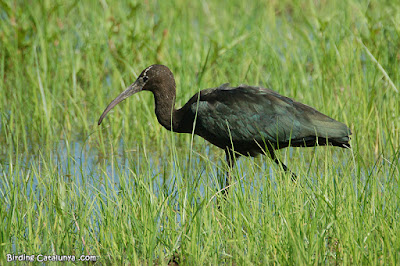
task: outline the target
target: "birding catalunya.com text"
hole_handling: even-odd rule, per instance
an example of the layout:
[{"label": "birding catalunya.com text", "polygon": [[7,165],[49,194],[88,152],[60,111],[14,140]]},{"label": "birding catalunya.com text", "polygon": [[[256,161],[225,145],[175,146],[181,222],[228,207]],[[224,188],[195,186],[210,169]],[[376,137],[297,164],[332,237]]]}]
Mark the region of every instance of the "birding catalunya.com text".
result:
[{"label": "birding catalunya.com text", "polygon": [[27,262],[60,262],[73,261],[71,262],[78,261],[87,261],[96,262],[97,260],[97,256],[93,255],[83,255],[79,256],[71,255],[47,255],[41,254],[35,255],[19,254],[21,255],[10,254],[6,254],[7,259],[6,257],[7,262],[19,261],[20,262],[24,261]]}]

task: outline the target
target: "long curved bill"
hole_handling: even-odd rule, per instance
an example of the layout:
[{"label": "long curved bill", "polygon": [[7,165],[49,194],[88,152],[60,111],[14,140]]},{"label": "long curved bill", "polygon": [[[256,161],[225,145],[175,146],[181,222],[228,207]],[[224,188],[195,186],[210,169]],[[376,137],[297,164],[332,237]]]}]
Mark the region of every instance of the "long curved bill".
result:
[{"label": "long curved bill", "polygon": [[139,85],[138,86],[137,81],[132,84],[124,91],[113,100],[106,108],[100,118],[98,122],[98,124],[99,126],[102,122],[104,118],[111,109],[116,106],[116,105],[130,96],[142,90],[142,86]]}]

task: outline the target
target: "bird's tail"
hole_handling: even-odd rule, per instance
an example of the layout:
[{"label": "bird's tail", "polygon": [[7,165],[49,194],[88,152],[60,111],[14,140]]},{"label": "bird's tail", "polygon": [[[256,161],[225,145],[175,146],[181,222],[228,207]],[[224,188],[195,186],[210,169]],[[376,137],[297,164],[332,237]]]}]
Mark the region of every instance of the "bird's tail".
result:
[{"label": "bird's tail", "polygon": [[[350,142],[350,137],[348,136],[343,136],[345,137],[335,138],[329,138],[328,141],[330,145],[339,147],[344,148],[351,148]],[[351,133],[350,131],[349,136]]]},{"label": "bird's tail", "polygon": [[350,136],[352,133],[350,129],[344,124],[335,120],[324,115],[324,117],[319,117],[319,119],[314,120],[315,132],[316,136],[318,137],[318,141],[320,145],[331,145],[344,148],[350,148]]}]

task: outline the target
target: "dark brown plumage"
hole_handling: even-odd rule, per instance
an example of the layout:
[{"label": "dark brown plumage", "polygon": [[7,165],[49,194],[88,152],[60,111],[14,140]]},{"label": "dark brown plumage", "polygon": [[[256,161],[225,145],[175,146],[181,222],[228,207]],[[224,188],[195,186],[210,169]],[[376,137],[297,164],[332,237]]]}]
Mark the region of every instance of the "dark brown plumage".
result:
[{"label": "dark brown plumage", "polygon": [[349,138],[351,131],[346,125],[327,116],[308,106],[281,95],[269,89],[244,85],[236,87],[230,87],[228,83],[216,88],[203,90],[196,94],[180,109],[175,109],[176,84],[172,73],[165,65],[153,65],[143,70],[135,82],[110,103],[101,116],[98,123],[99,125],[110,110],[116,105],[131,95],[143,90],[151,91],[154,95],[155,101],[155,112],[159,123],[167,129],[179,133],[193,133],[202,137],[225,151],[228,164],[231,168],[239,156],[255,156],[259,154],[269,154],[276,163],[282,166],[285,171],[289,171],[285,165],[276,158],[274,150],[290,146],[297,147],[306,147],[318,145],[331,145],[344,148],[350,147]]}]

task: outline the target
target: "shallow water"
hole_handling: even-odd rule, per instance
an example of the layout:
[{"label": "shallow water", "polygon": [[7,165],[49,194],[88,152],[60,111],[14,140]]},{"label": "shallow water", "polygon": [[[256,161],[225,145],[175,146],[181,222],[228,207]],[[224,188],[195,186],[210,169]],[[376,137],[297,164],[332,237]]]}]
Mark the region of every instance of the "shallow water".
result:
[{"label": "shallow water", "polygon": [[[201,194],[204,195],[205,185],[220,182],[225,178],[225,172],[223,164],[224,157],[213,155],[209,145],[205,146],[201,156],[206,157],[209,162],[200,159],[200,155],[193,154],[190,161],[179,158],[170,159],[170,154],[166,155],[146,152],[146,154],[135,152],[130,153],[125,151],[122,141],[117,150],[112,154],[100,155],[97,148],[81,142],[71,142],[61,141],[53,150],[47,159],[40,156],[32,157],[22,157],[19,161],[20,167],[18,172],[11,169],[9,163],[1,164],[1,173],[6,175],[11,172],[14,176],[14,180],[19,175],[31,182],[27,187],[26,193],[29,198],[32,192],[41,193],[36,189],[38,184],[46,179],[41,176],[43,167],[52,167],[52,178],[61,178],[68,183],[72,183],[78,186],[85,187],[91,198],[93,193],[107,194],[106,187],[113,188],[118,191],[121,187],[121,178],[131,179],[133,174],[147,179],[152,178],[152,192],[157,196],[162,191],[167,194],[176,193],[174,185],[178,178],[188,178],[185,173],[197,174],[193,177],[189,177],[191,182],[198,180],[208,180],[208,182],[199,182],[198,188]],[[261,161],[261,166],[250,169],[252,178],[250,186],[251,192],[256,187],[261,188],[260,183],[263,178],[269,178],[276,184],[275,172],[280,170],[271,160],[264,157]],[[240,158],[237,162],[236,172],[242,180],[246,180],[249,170],[248,159]],[[293,156],[293,148],[287,148],[287,154],[290,168],[295,166],[295,160],[291,160]],[[7,191],[11,184],[5,184],[1,178],[0,191]],[[317,182],[323,176],[309,176],[312,183]],[[221,184],[215,184],[216,192]],[[333,160],[339,161],[335,153]],[[79,194],[81,190],[75,190]],[[347,163],[342,161],[343,166]],[[38,197],[43,196],[37,193]],[[96,188],[95,192],[91,188]],[[109,178],[104,179],[105,175]]]}]

